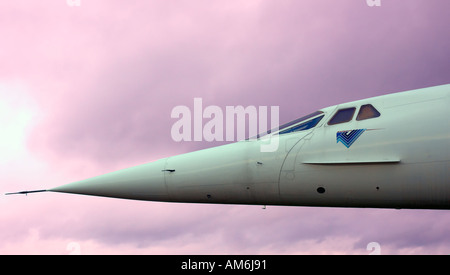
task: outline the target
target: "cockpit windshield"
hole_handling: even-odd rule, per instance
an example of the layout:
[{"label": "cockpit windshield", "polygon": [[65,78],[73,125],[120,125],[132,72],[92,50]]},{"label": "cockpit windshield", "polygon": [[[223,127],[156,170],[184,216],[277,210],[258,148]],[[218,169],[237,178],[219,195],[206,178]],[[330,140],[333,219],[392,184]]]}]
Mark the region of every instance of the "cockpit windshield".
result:
[{"label": "cockpit windshield", "polygon": [[289,133],[306,130],[310,129],[316,126],[324,116],[325,115],[321,115],[314,118],[301,123],[296,125],[280,131],[278,134],[284,134]]},{"label": "cockpit windshield", "polygon": [[294,132],[307,130],[312,128],[316,126],[324,116],[324,113],[321,111],[317,111],[315,112],[310,114],[294,120],[290,122],[286,123],[282,125],[277,129],[272,129],[266,132],[261,133],[256,136],[256,138],[259,138],[268,134],[274,133],[275,135],[278,134],[285,134]]},{"label": "cockpit windshield", "polygon": [[280,128],[278,134],[283,134],[300,131],[307,130],[312,128],[316,126],[324,116],[324,115],[322,111],[317,111],[315,112],[310,114],[280,126]]}]

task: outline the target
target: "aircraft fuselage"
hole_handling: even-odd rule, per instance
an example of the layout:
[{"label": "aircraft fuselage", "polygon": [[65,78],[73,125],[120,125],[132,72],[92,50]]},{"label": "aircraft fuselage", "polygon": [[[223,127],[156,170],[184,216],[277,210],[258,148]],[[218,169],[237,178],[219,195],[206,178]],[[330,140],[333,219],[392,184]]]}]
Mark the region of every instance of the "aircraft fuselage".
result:
[{"label": "aircraft fuselage", "polygon": [[[247,140],[158,160],[154,162],[114,172],[101,176],[53,188],[49,191],[154,201],[202,203],[310,206],[438,209],[450,209],[450,84],[434,87],[380,96],[333,106],[321,109],[319,115],[296,128],[280,129],[279,133],[265,139]],[[271,138],[279,138],[278,150],[271,152],[260,152],[261,144]]]}]

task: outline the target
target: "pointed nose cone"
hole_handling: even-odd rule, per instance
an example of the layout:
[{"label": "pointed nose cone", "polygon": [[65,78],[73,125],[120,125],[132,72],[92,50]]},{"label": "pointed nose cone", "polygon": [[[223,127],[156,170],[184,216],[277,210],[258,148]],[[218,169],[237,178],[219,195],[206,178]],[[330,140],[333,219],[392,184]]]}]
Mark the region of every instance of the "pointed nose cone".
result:
[{"label": "pointed nose cone", "polygon": [[168,194],[164,178],[164,173],[163,171],[166,159],[162,159],[155,162],[141,165],[95,177],[49,189],[48,191],[68,193],[89,195],[140,200],[161,201],[168,201]]}]

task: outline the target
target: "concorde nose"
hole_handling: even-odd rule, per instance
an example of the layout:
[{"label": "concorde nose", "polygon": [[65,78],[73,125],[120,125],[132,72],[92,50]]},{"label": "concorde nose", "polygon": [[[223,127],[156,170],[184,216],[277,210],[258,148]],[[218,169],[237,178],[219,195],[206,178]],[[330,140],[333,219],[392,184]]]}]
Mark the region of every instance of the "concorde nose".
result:
[{"label": "concorde nose", "polygon": [[167,159],[162,159],[157,161],[129,168],[113,172],[99,176],[71,183],[47,190],[47,191],[88,195],[140,200],[163,201],[168,201],[168,194],[164,177],[164,166]]}]

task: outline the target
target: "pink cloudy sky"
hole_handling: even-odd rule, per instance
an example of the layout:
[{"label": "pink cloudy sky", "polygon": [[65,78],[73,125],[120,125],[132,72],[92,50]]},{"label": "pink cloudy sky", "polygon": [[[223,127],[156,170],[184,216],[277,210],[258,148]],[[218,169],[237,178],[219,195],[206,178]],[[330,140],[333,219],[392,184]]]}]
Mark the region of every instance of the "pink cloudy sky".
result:
[{"label": "pink cloudy sky", "polygon": [[[170,117],[171,109],[178,105],[193,106],[193,97],[202,97],[204,105],[280,106],[280,121],[285,122],[326,106],[382,94],[450,83],[450,0],[381,0],[381,7],[368,7],[365,0],[288,0],[284,1],[252,0],[89,1],[82,0],[79,7],[68,7],[66,0],[50,1],[15,0],[0,2],[0,192],[44,189],[169,156],[218,145],[210,142],[174,142],[169,133],[175,120]],[[144,202],[54,193],[42,193],[26,196],[0,196],[0,254],[161,254],[368,254],[366,247],[371,242],[379,242],[382,254],[450,254],[450,215],[449,211],[280,207],[211,205]]]}]

